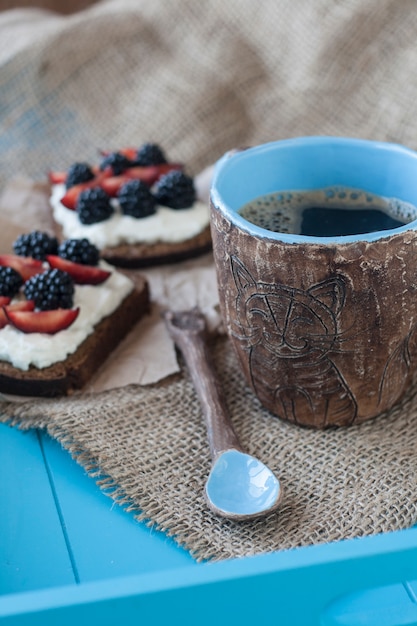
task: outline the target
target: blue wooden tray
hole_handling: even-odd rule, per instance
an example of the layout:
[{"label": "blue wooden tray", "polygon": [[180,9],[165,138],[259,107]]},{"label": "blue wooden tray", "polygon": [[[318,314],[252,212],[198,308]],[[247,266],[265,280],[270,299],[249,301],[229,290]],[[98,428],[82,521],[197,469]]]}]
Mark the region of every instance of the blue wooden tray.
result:
[{"label": "blue wooden tray", "polygon": [[324,626],[349,625],[394,626],[417,625],[417,528],[375,536],[209,564],[196,562],[170,539],[136,521],[108,498],[58,444],[43,433],[35,431],[25,433],[0,424],[0,623],[9,626],[137,625],[141,624],[207,625],[267,623],[296,626],[320,625]]}]

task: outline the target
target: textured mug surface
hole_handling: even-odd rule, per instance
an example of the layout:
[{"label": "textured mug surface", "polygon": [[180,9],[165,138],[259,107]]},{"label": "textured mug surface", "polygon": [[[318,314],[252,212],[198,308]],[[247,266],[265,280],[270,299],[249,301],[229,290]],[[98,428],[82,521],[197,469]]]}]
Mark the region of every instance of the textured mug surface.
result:
[{"label": "textured mug surface", "polygon": [[384,197],[392,197],[417,206],[417,154],[399,145],[338,137],[307,137],[280,141],[228,153],[216,164],[211,193],[211,226],[222,316],[248,382],[263,405],[277,416],[298,424],[319,428],[350,425],[378,416],[399,401],[410,382],[417,363],[417,220],[389,230],[342,236],[310,236],[269,231],[247,221],[239,212],[242,206],[257,197],[282,190],[308,190],[339,186],[362,190]]}]

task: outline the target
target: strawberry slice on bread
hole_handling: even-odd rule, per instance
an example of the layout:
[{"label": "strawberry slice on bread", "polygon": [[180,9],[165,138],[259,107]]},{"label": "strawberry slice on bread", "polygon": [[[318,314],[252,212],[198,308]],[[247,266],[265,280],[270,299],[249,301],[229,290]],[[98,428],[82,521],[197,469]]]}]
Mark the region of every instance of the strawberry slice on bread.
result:
[{"label": "strawberry slice on bread", "polygon": [[[0,329],[5,327],[9,322],[7,314],[14,311],[33,311],[35,307],[35,304],[33,300],[23,300],[10,304],[5,304],[1,305],[0,312]],[[0,299],[0,305],[1,303],[1,297]]]},{"label": "strawberry slice on bread", "polygon": [[19,273],[25,281],[37,274],[43,271],[43,264],[41,260],[38,260],[31,257],[25,257],[13,254],[0,254],[0,266],[6,266],[11,267]]},{"label": "strawberry slice on bread", "polygon": [[[54,252],[42,245],[46,234],[36,231],[37,236],[30,236],[13,247],[14,254],[0,254],[0,328],[3,356],[0,360],[0,393],[20,396],[53,397],[68,395],[85,387],[113,351],[145,314],[149,312],[150,302],[148,284],[145,278],[139,274],[129,277],[101,264],[99,250],[86,238],[73,238],[58,242]],[[42,257],[33,258],[42,252]],[[109,285],[101,286],[107,280]]]},{"label": "strawberry slice on bread", "polygon": [[79,308],[71,309],[60,309],[40,311],[29,311],[19,310],[8,307],[3,307],[3,310],[9,323],[19,330],[25,333],[33,333],[37,332],[41,333],[54,334],[69,327],[75,320],[79,313]]},{"label": "strawberry slice on bread", "polygon": [[80,264],[63,258],[57,255],[48,255],[46,257],[50,267],[62,270],[68,273],[73,279],[76,284],[97,285],[102,283],[109,278],[112,273],[99,267]]},{"label": "strawberry slice on bread", "polygon": [[130,180],[141,180],[149,186],[151,186],[167,173],[173,170],[181,170],[183,166],[178,163],[165,163],[165,164],[146,166],[133,166],[124,170],[122,174],[117,175],[113,175],[111,170],[106,170],[96,175],[92,180],[77,184],[67,189],[60,201],[67,208],[71,210],[76,210],[78,199],[82,191],[95,187],[100,187],[111,197],[115,197],[123,185]]}]

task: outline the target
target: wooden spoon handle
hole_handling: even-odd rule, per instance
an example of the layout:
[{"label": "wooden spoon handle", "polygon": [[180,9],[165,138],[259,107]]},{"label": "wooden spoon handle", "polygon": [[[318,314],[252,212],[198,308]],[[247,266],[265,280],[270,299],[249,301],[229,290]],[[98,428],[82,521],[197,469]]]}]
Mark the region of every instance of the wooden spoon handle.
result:
[{"label": "wooden spoon handle", "polygon": [[174,312],[168,311],[163,315],[170,334],[175,343],[182,353],[188,368],[202,407],[206,422],[208,437],[212,459],[215,460],[221,452],[233,448],[243,452],[240,443],[231,423],[223,393],[207,345],[207,340],[206,326],[204,317],[196,308],[190,311]]}]

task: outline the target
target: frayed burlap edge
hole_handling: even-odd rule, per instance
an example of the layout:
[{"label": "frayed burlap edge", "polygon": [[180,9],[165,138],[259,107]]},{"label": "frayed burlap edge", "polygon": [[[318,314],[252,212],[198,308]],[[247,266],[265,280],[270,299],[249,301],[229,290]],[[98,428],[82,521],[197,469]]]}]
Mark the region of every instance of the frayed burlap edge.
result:
[{"label": "frayed burlap edge", "polygon": [[100,488],[140,520],[161,530],[190,552],[196,560],[216,560],[260,554],[279,550],[403,529],[415,524],[417,516],[416,445],[417,389],[414,385],[400,404],[388,414],[363,424],[345,429],[318,431],[298,427],[279,420],[261,407],[242,379],[233,351],[225,337],[213,342],[213,357],[225,389],[232,418],[243,445],[252,453],[269,465],[280,477],[285,490],[281,509],[263,519],[243,523],[220,519],[210,512],[203,499],[203,487],[210,468],[210,459],[201,409],[187,372],[149,387],[130,386],[94,395],[3,405],[0,420],[22,428],[42,428],[59,441],[99,484]]}]

